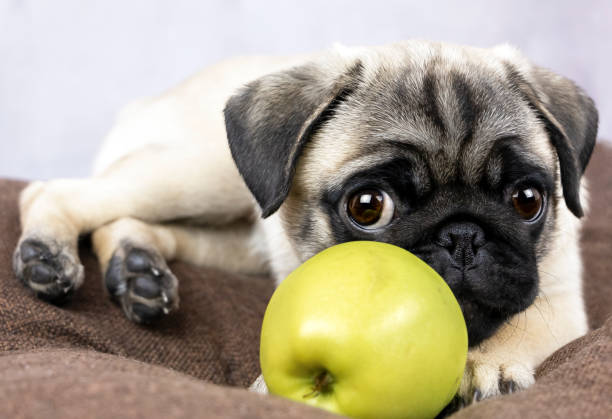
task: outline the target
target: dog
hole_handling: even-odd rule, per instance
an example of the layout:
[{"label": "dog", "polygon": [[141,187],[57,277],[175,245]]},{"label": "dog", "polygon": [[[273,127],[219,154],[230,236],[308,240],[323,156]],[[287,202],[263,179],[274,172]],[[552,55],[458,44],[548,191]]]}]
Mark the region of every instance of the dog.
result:
[{"label": "dog", "polygon": [[323,53],[287,58],[253,57],[227,61],[210,68],[159,97],[134,102],[122,111],[98,155],[93,176],[87,179],[62,179],[31,183],[20,196],[22,234],[14,255],[15,276],[42,298],[54,302],[68,298],[85,280],[77,252],[77,237],[90,232],[106,288],[132,321],[148,323],[178,308],[178,281],[166,264],[172,259],[249,274],[271,274],[277,283],[308,258],[331,245],[352,240],[372,240],[392,243],[416,254],[443,276],[459,302],[468,327],[469,351],[466,372],[459,391],[462,400],[470,402],[526,388],[534,382],[534,368],[558,348],[588,331],[581,289],[580,225],[587,206],[584,172],[595,144],[598,115],[593,101],[571,81],[530,63],[518,50],[506,45],[486,49],[412,40],[387,46],[350,48],[339,46]]}]

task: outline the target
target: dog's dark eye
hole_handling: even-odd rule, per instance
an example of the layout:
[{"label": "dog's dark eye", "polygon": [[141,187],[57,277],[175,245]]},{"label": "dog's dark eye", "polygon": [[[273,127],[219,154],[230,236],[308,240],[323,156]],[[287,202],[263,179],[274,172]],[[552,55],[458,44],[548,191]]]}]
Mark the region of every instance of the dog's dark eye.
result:
[{"label": "dog's dark eye", "polygon": [[347,203],[347,211],[350,218],[361,227],[365,229],[376,229],[384,226],[390,223],[394,213],[394,203],[388,194],[384,191],[376,189],[363,189],[351,195]]},{"label": "dog's dark eye", "polygon": [[515,188],[512,194],[512,203],[517,213],[526,221],[533,221],[541,215],[543,207],[543,197],[541,193],[537,188],[528,186],[521,186],[516,188]]}]

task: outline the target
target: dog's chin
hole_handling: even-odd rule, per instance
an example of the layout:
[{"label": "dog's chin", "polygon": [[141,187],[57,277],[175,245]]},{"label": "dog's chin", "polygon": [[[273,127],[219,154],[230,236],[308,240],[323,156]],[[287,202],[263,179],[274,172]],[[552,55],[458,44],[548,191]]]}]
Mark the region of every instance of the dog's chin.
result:
[{"label": "dog's chin", "polygon": [[511,315],[486,307],[471,299],[459,296],[458,301],[467,325],[469,347],[475,346],[493,335],[499,328]]},{"label": "dog's chin", "polygon": [[[469,347],[473,347],[490,337],[512,316],[522,310],[531,303],[531,292],[524,289],[525,293],[505,287],[499,287],[500,283],[506,282],[502,278],[488,275],[490,270],[482,266],[468,270],[460,270],[450,265],[441,274],[453,292],[460,306],[467,326]],[[496,278],[493,284],[486,284],[487,279]]]},{"label": "dog's chin", "polygon": [[[469,347],[473,347],[491,336],[507,321],[516,314],[525,310],[533,303],[537,290],[537,280],[522,281],[518,278],[522,275],[495,277],[483,276],[483,272],[488,272],[486,268],[474,270],[468,273],[464,273],[464,284],[468,284],[466,287],[451,287],[460,306],[467,326]],[[476,282],[482,284],[483,278],[494,279],[500,283],[509,282],[506,278],[511,278],[522,284],[514,286],[498,287],[497,284],[492,284],[484,289],[470,289],[469,284]],[[523,278],[529,277],[534,278],[528,272],[522,274]],[[468,279],[470,276],[480,278],[476,281]]]}]

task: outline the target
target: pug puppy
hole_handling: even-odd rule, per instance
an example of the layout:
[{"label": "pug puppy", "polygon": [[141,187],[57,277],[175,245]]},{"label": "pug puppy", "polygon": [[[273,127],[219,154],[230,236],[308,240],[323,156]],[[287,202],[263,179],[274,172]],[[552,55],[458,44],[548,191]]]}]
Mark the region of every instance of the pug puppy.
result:
[{"label": "pug puppy", "polygon": [[84,280],[77,252],[78,235],[92,233],[93,248],[99,259],[106,289],[134,322],[150,322],[178,308],[178,281],[166,264],[173,259],[245,273],[271,273],[277,283],[306,259],[329,246],[357,239],[389,242],[417,254],[445,279],[460,303],[468,328],[470,355],[459,395],[467,402],[525,388],[534,382],[534,368],[555,350],[586,332],[587,326],[581,291],[580,224],[587,203],[583,175],[595,143],[598,115],[592,100],[569,80],[532,64],[510,46],[482,49],[413,40],[383,47],[337,48],[318,55],[288,58],[251,57],[225,62],[207,70],[165,94],[127,106],[104,143],[92,178],[34,182],[22,192],[20,204],[23,233],[14,255],[15,276],[40,297],[54,302],[69,297]]}]

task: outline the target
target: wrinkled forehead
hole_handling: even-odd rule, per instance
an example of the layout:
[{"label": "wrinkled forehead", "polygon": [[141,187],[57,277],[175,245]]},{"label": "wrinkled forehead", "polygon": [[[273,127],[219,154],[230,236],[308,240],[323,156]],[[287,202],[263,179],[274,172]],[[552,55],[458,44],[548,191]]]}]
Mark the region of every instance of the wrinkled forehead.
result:
[{"label": "wrinkled forehead", "polygon": [[460,180],[467,184],[477,184],[495,161],[496,144],[512,144],[513,151],[547,170],[554,170],[552,147],[542,125],[525,100],[507,78],[504,60],[477,50],[431,48],[425,52],[422,47],[418,55],[410,55],[406,50],[399,54],[388,53],[382,58],[365,60],[364,69],[356,88],[349,97],[337,107],[333,119],[319,130],[307,151],[303,168],[308,171],[309,161],[319,170],[349,175],[357,168],[380,163],[396,156],[407,149],[425,159],[435,183],[443,184]]}]

